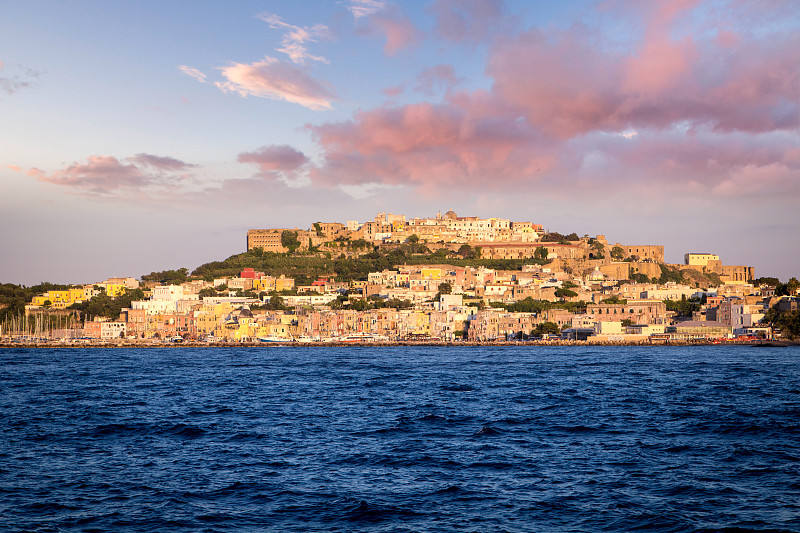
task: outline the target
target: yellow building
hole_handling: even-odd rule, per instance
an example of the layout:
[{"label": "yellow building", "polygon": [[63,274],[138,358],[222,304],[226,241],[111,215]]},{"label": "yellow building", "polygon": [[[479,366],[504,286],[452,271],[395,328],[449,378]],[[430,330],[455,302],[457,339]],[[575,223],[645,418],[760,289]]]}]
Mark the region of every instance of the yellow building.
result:
[{"label": "yellow building", "polygon": [[115,298],[121,295],[125,292],[127,288],[125,284],[117,283],[109,283],[105,284],[105,293],[110,297]]},{"label": "yellow building", "polygon": [[439,268],[422,268],[420,272],[422,279],[442,279],[442,270]]},{"label": "yellow building", "polygon": [[49,308],[54,309],[64,309],[76,303],[80,303],[87,300],[91,297],[83,287],[73,288],[65,290],[52,290],[40,296],[35,296],[32,300],[31,305],[40,307],[44,307],[46,302],[50,302]]}]

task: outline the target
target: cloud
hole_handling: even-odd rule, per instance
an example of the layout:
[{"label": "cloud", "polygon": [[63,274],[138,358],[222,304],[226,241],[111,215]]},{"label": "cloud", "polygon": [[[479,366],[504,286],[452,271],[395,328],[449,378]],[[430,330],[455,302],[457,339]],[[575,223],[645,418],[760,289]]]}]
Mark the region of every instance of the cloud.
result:
[{"label": "cloud", "polygon": [[430,94],[437,88],[443,88],[448,91],[464,80],[456,75],[454,67],[451,65],[440,64],[428,68],[423,71],[418,78],[415,90]]},{"label": "cloud", "polygon": [[689,15],[670,4],[671,9],[657,9],[656,13],[647,15],[647,28],[643,39],[632,53],[610,46],[609,38],[590,28],[578,26],[562,31],[529,30],[499,43],[491,49],[487,72],[494,80],[493,90],[502,99],[517,108],[530,124],[555,137],[566,139],[596,131],[621,131],[646,127],[665,128],[683,122],[696,126],[707,125],[719,131],[740,131],[759,132],[796,129],[798,125],[798,95],[800,91],[800,36],[795,32],[772,32],[765,35],[741,33],[719,40],[705,37],[700,33],[693,37],[672,37],[675,21]]},{"label": "cloud", "polygon": [[9,96],[13,95],[23,89],[33,87],[34,81],[42,75],[42,72],[29,68],[18,65],[14,65],[9,68],[4,62],[0,61],[0,71],[6,70],[10,70],[10,75],[4,75],[0,74],[0,91],[4,92]]},{"label": "cloud", "polygon": [[197,69],[187,66],[183,65],[179,65],[178,67],[180,71],[202,83],[206,83],[206,75]]},{"label": "cloud", "polygon": [[253,152],[245,152],[238,155],[238,161],[242,163],[250,163],[257,164],[262,172],[275,171],[290,171],[295,170],[308,162],[308,158],[301,152],[287,145],[273,145],[271,146],[264,146]]},{"label": "cloud", "polygon": [[350,0],[347,4],[347,8],[356,20],[363,17],[367,17],[385,9],[386,5],[386,2],[378,0]]},{"label": "cloud", "polygon": [[330,109],[333,96],[328,89],[305,72],[291,65],[279,62],[276,58],[266,57],[262,60],[249,64],[234,63],[220,69],[227,81],[214,84],[224,92],[234,92],[244,97],[253,96],[285,101],[298,104],[313,110]]},{"label": "cloud", "polygon": [[381,12],[370,17],[370,22],[384,34],[386,41],[384,45],[384,53],[391,56],[395,54],[399,51],[414,45],[421,41],[421,35],[413,24],[410,19],[403,15],[397,10]]},{"label": "cloud", "polygon": [[309,160],[303,153],[287,145],[273,145],[261,147],[257,151],[240,153],[237,159],[240,163],[256,164],[260,172],[255,176],[261,179],[271,181],[280,181],[293,188],[304,188],[310,184],[308,174]]},{"label": "cloud", "polygon": [[730,174],[727,178],[713,188],[712,193],[717,196],[725,197],[749,195],[769,195],[782,194],[789,195],[795,198],[800,197],[800,169],[796,166],[792,167],[781,163],[772,163],[764,166],[747,165]]},{"label": "cloud", "polygon": [[25,172],[40,181],[66,187],[79,194],[109,197],[128,197],[132,196],[147,197],[148,193],[175,189],[181,181],[188,177],[183,171],[196,167],[170,157],[164,157],[147,154],[139,154],[121,161],[113,156],[94,155],[87,158],[85,162],[77,162],[49,174],[35,167]]},{"label": "cloud", "polygon": [[384,2],[365,1],[359,1],[350,2],[348,8],[354,16],[357,22],[363,19],[356,32],[363,35],[381,35],[385,38],[384,53],[390,56],[404,49],[415,45],[422,41],[424,36],[414,25],[410,19],[395,5],[388,5]]},{"label": "cloud", "polygon": [[433,34],[440,39],[456,43],[476,43],[488,40],[501,28],[510,26],[503,0],[435,0],[430,9],[434,16],[435,24]]},{"label": "cloud", "polygon": [[198,166],[196,165],[187,163],[171,157],[159,156],[141,153],[126,159],[141,166],[148,166],[154,169],[165,171],[185,171]]},{"label": "cloud", "polygon": [[[644,22],[644,34],[631,40],[632,47],[621,47],[614,36],[579,24],[566,28],[533,29],[499,39],[489,50],[486,72],[494,80],[490,90],[448,92],[441,103],[417,103],[358,111],[351,120],[307,126],[320,150],[320,164],[311,171],[313,181],[320,183],[404,185],[425,193],[464,186],[495,193],[524,186],[545,193],[563,190],[605,192],[616,190],[682,191],[691,195],[737,196],[760,195],[778,199],[795,190],[800,168],[796,160],[800,83],[800,34],[766,22],[760,30],[743,31],[729,20],[705,19],[694,1],[639,5],[635,14]],[[419,90],[454,81],[455,73],[440,64],[420,76]]]},{"label": "cloud", "polygon": [[555,163],[547,149],[548,143],[529,128],[508,117],[483,114],[487,107],[477,98],[462,97],[462,104],[434,105],[425,103],[383,108],[359,113],[350,121],[308,127],[322,151],[322,164],[312,172],[312,179],[320,183],[409,185],[422,188],[449,186],[468,186],[480,184],[490,188],[534,176],[544,168],[549,168]]},{"label": "cloud", "polygon": [[278,15],[271,13],[263,13],[256,16],[257,18],[265,22],[272,28],[286,30],[282,40],[282,48],[277,49],[277,51],[287,54],[292,62],[298,64],[304,64],[306,60],[318,61],[326,63],[329,62],[323,57],[309,54],[305,44],[308,42],[315,42],[320,38],[329,38],[329,30],[327,26],[321,24],[317,24],[313,26],[296,26],[285,22]]}]

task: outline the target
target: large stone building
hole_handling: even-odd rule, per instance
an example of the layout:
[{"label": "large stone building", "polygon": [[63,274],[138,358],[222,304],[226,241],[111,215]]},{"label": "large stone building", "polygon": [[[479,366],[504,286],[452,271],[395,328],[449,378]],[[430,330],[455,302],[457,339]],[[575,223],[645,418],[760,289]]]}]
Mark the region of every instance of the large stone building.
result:
[{"label": "large stone building", "polygon": [[316,231],[301,230],[296,228],[292,229],[280,228],[275,229],[250,229],[247,233],[247,251],[257,248],[261,248],[266,252],[285,253],[289,250],[282,245],[282,235],[284,231],[289,231],[296,234],[299,242],[298,248],[302,250],[308,249],[310,245],[315,246],[327,240],[324,236],[318,236]]},{"label": "large stone building", "polygon": [[619,321],[625,319],[630,319],[633,324],[664,324],[667,318],[666,313],[666,306],[663,301],[645,300],[629,300],[624,304],[615,304],[607,303],[591,304],[587,305],[585,315],[596,321]]}]

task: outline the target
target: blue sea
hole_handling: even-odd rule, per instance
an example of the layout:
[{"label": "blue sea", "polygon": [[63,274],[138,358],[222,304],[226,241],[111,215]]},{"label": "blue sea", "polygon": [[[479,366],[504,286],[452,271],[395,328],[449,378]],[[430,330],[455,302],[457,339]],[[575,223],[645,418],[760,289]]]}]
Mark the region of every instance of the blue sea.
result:
[{"label": "blue sea", "polygon": [[172,532],[291,531],[391,532],[800,531],[800,348],[698,347],[268,347],[248,348],[80,349],[0,349],[0,531],[168,531]]}]

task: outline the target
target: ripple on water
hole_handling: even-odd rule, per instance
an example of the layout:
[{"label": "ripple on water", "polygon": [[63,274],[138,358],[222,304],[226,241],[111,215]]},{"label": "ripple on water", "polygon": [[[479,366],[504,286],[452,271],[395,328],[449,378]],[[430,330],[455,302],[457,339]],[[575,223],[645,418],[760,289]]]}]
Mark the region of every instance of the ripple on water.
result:
[{"label": "ripple on water", "polygon": [[0,529],[51,531],[457,531],[800,531],[800,407],[798,395],[800,349],[782,349],[766,364],[748,351],[704,348],[537,348],[524,346],[480,348],[318,348],[135,350],[6,350],[0,360],[3,393],[0,402]]}]

